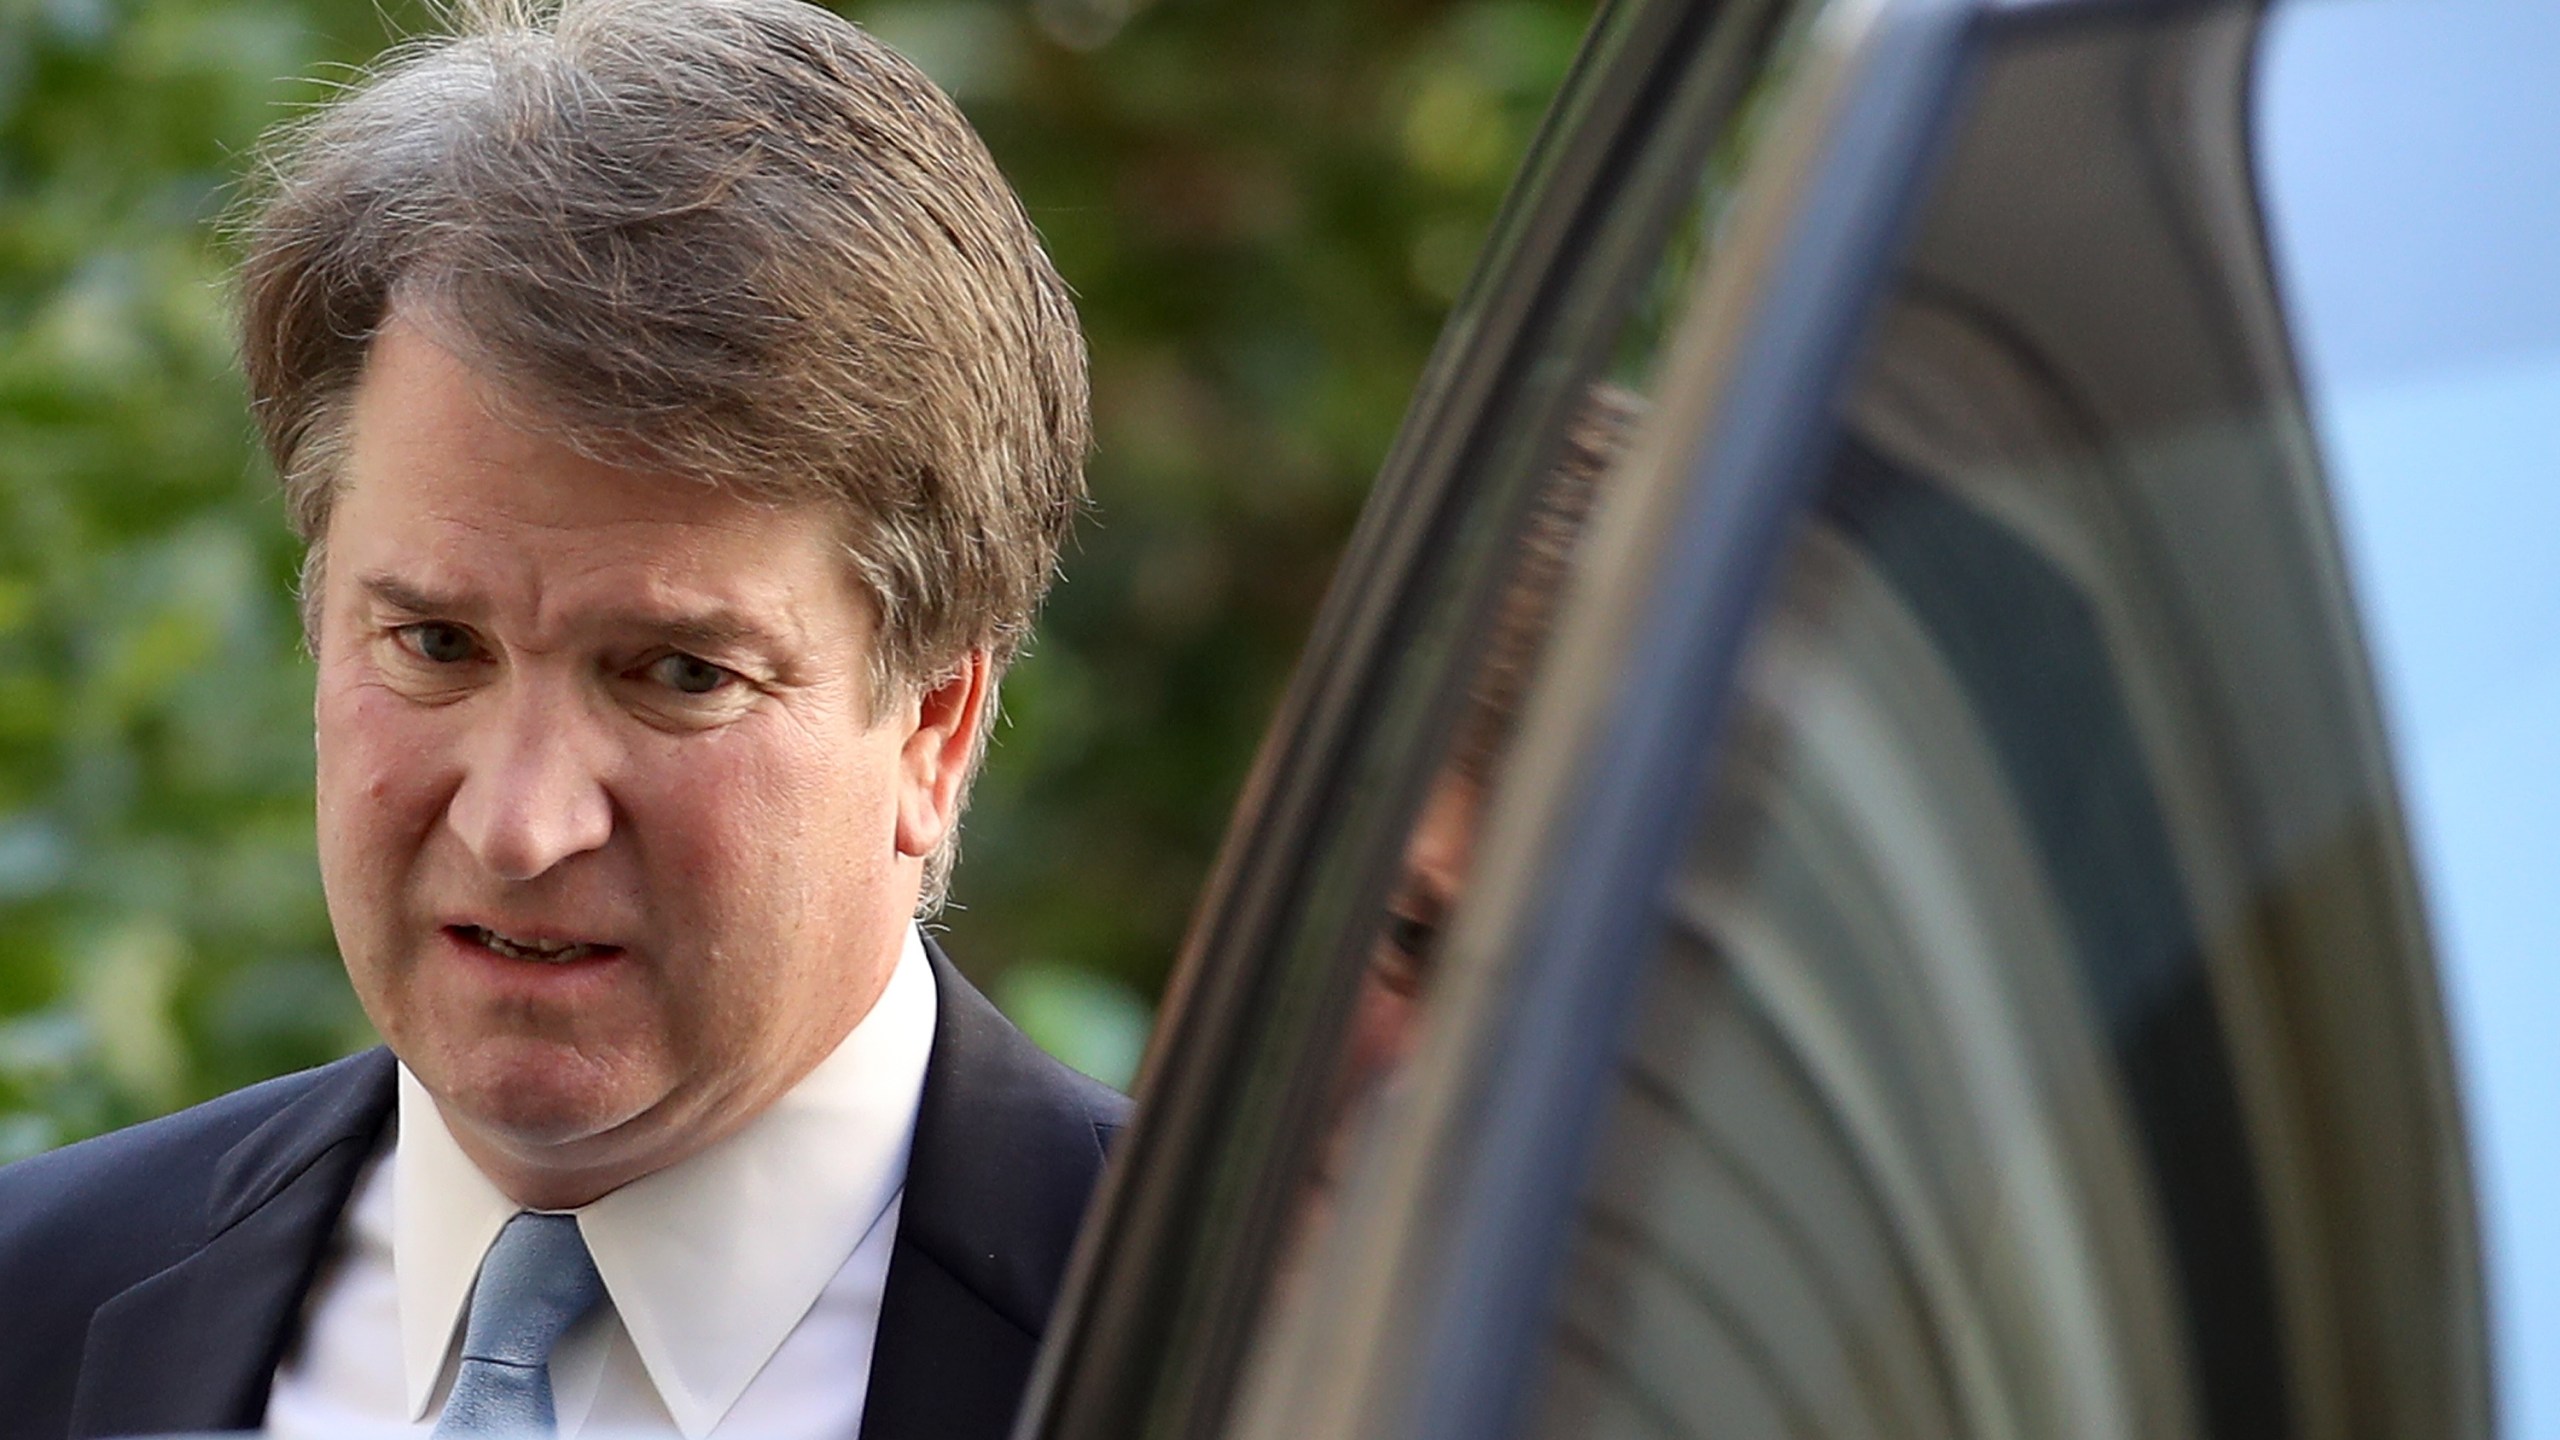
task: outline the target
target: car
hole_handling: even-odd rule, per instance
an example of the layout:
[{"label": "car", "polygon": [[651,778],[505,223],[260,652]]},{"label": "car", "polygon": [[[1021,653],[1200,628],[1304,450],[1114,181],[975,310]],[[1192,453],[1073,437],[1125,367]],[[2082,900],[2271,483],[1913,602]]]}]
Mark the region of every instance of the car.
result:
[{"label": "car", "polygon": [[2560,11],[2539,0],[1617,0],[1602,8],[1425,375],[1252,777],[1166,998],[1130,1131],[1085,1234],[1018,1433],[1029,1440],[1163,1437],[2560,1436],[2560,1146],[2548,919],[2560,797],[2548,744],[2560,699],[2560,207]]}]

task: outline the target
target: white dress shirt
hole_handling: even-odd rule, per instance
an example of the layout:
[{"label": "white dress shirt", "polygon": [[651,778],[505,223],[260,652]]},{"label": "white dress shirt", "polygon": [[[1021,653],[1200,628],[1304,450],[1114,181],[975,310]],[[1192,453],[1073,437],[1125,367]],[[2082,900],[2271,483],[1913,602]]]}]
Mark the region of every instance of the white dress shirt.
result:
[{"label": "white dress shirt", "polygon": [[[562,1339],[551,1364],[560,1435],[825,1437],[852,1440],[858,1430],[906,1164],[936,1016],[936,987],[919,938],[913,930],[878,1002],[832,1054],[765,1112],[724,1142],[574,1210],[609,1297]],[[422,1436],[430,1432],[453,1380],[462,1325],[482,1257],[516,1207],[461,1152],[422,1085],[401,1067],[395,1139],[376,1154],[354,1191],[333,1254],[308,1300],[303,1336],[276,1374],[265,1424],[281,1437]]]}]

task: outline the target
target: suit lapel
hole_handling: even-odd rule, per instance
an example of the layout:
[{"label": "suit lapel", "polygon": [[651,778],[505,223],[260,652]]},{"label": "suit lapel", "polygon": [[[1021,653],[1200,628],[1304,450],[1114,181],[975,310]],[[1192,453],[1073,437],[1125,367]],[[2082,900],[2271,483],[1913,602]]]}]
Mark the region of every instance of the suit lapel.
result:
[{"label": "suit lapel", "polygon": [[72,1414],[73,1438],[189,1430],[249,1429],[260,1425],[271,1380],[345,1203],[393,1105],[395,1067],[387,1051],[375,1050],[328,1067],[311,1086],[227,1152],[209,1188],[205,1242],[187,1258],[117,1295],[99,1309],[90,1324]]},{"label": "suit lapel", "polygon": [[937,1016],[873,1355],[860,1440],[1002,1440],[1008,1435],[1085,1203],[1102,1166],[1104,1136],[1072,1081],[959,975],[938,946],[927,945],[937,984]]}]

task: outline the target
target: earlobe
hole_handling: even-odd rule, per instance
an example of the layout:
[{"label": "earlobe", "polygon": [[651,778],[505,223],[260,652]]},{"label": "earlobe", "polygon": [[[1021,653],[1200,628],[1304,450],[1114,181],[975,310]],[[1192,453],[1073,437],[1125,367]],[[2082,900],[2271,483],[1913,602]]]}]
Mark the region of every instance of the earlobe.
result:
[{"label": "earlobe", "polygon": [[902,780],[896,840],[900,854],[919,858],[932,854],[956,823],[993,701],[992,659],[984,648],[972,648],[944,675],[927,683],[915,700],[914,724],[905,739],[901,759]]}]

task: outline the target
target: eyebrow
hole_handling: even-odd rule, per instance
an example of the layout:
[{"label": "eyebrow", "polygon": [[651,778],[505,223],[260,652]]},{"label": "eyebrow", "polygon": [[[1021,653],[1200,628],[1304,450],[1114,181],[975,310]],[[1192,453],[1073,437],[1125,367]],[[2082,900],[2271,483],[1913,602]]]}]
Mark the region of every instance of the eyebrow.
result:
[{"label": "eyebrow", "polygon": [[390,575],[377,573],[359,577],[359,588],[378,601],[393,609],[420,616],[429,616],[457,614],[472,608],[457,598],[437,593]]},{"label": "eyebrow", "polygon": [[[699,612],[673,613],[632,612],[612,617],[614,626],[644,631],[653,638],[687,650],[722,651],[744,648],[777,660],[789,650],[782,636],[726,607],[716,606]],[[417,617],[466,616],[480,607],[453,595],[435,591],[398,577],[379,573],[360,577],[359,588],[388,607]]]}]

